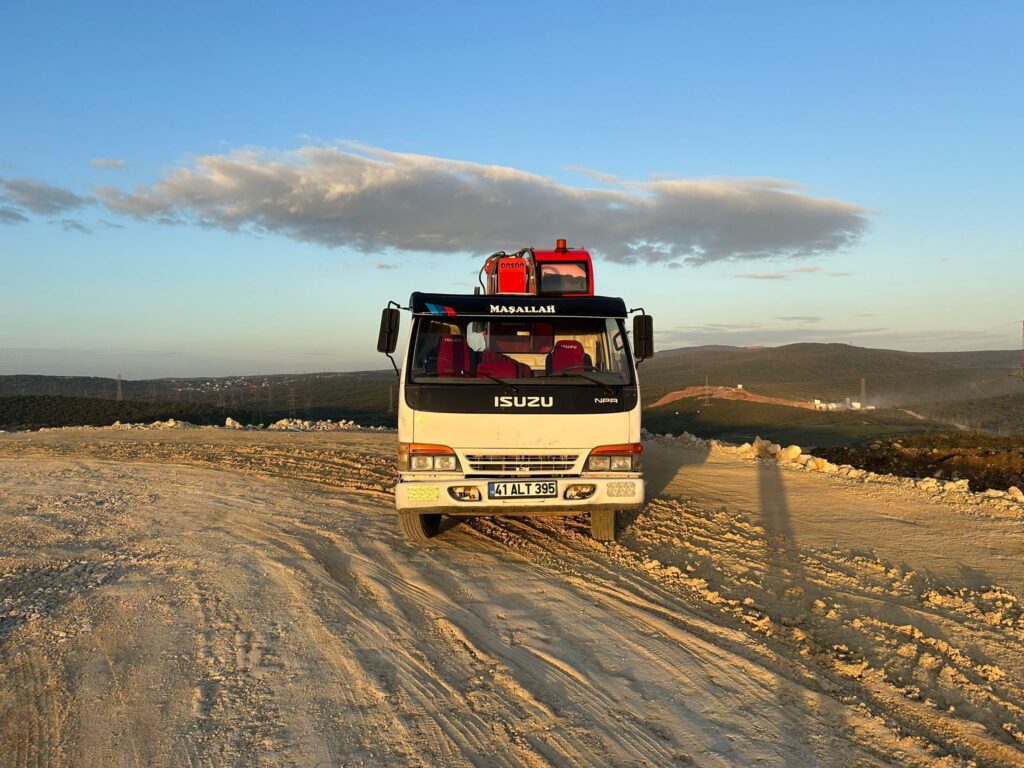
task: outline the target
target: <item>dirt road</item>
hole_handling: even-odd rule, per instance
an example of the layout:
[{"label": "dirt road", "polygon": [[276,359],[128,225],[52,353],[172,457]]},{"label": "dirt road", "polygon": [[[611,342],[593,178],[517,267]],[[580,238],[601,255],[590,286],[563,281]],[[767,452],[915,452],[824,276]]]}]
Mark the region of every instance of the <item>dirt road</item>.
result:
[{"label": "dirt road", "polygon": [[912,494],[653,444],[648,452],[653,500],[611,546],[590,541],[584,521],[473,521],[454,526],[427,548],[410,547],[398,535],[390,498],[393,434],[263,434],[199,430],[170,433],[63,432],[0,436],[0,765],[340,766],[1003,765],[1024,765],[1024,616],[1020,604],[1024,522],[1010,515],[963,509]]}]

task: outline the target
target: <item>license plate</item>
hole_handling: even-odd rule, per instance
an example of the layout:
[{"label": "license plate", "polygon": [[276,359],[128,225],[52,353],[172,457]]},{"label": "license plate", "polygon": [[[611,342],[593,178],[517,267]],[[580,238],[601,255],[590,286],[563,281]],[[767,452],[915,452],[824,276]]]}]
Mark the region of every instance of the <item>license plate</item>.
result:
[{"label": "license plate", "polygon": [[553,481],[524,481],[520,482],[488,482],[488,496],[492,499],[519,498],[549,498],[557,496],[557,483]]}]

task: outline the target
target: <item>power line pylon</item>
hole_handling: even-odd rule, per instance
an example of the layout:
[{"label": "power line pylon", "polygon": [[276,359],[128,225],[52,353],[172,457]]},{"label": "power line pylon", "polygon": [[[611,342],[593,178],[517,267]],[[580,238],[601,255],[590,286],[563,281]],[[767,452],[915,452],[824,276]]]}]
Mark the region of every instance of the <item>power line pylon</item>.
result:
[{"label": "power line pylon", "polygon": [[1022,321],[1021,353],[1020,369],[1011,375],[1013,375],[1024,380],[1024,321]]},{"label": "power line pylon", "polygon": [[123,382],[122,375],[118,374],[117,378],[116,401],[120,402],[124,400],[123,387]]}]

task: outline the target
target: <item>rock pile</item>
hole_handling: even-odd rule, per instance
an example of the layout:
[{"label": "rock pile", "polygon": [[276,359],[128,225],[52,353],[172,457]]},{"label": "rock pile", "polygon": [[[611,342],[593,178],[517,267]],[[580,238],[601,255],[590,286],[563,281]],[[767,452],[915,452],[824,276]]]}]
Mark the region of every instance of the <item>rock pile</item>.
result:
[{"label": "rock pile", "polygon": [[38,430],[38,432],[50,432],[80,430],[112,430],[119,431],[142,430],[167,430],[194,429],[202,428],[183,420],[170,419],[166,421],[155,421],[151,423],[123,423],[116,421],[108,426],[99,427],[91,426],[45,427]]},{"label": "rock pile", "polygon": [[363,427],[351,420],[341,420],[336,422],[329,419],[314,421],[286,418],[269,425],[266,429],[278,431],[344,431],[353,430],[376,431],[387,431],[387,427]]},{"label": "rock pile", "polygon": [[[387,427],[378,426],[364,427],[351,420],[343,420],[335,422],[331,420],[313,421],[294,419],[282,419],[266,427],[262,424],[254,425],[244,425],[231,417],[227,417],[222,428],[233,430],[261,430],[266,429],[280,431],[346,431],[355,430],[381,432],[394,431]],[[198,426],[182,420],[170,419],[166,421],[157,421],[150,423],[123,423],[117,421],[108,426],[77,426],[40,428],[37,432],[120,430],[121,431],[166,430],[201,429],[221,429],[216,426]]]}]

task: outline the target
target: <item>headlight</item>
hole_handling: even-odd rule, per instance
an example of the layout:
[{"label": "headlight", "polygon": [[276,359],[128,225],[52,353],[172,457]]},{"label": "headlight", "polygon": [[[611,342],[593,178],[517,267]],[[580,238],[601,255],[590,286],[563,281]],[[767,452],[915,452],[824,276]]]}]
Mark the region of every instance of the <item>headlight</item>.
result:
[{"label": "headlight", "polygon": [[398,447],[399,471],[432,472],[452,472],[459,471],[460,467],[457,457],[452,449],[447,446],[429,444],[405,443],[400,443]]},{"label": "headlight", "polygon": [[632,468],[632,456],[610,456],[610,469],[613,471],[630,471]]},{"label": "headlight", "polygon": [[434,469],[437,471],[455,471],[457,466],[456,456],[452,455],[448,455],[444,456],[434,456]]},{"label": "headlight", "polygon": [[642,467],[642,444],[638,443],[598,446],[592,450],[586,464],[587,470],[598,472],[640,471]]},{"label": "headlight", "polygon": [[434,465],[434,457],[427,455],[411,455],[410,468],[414,471],[428,471],[433,469]]}]

